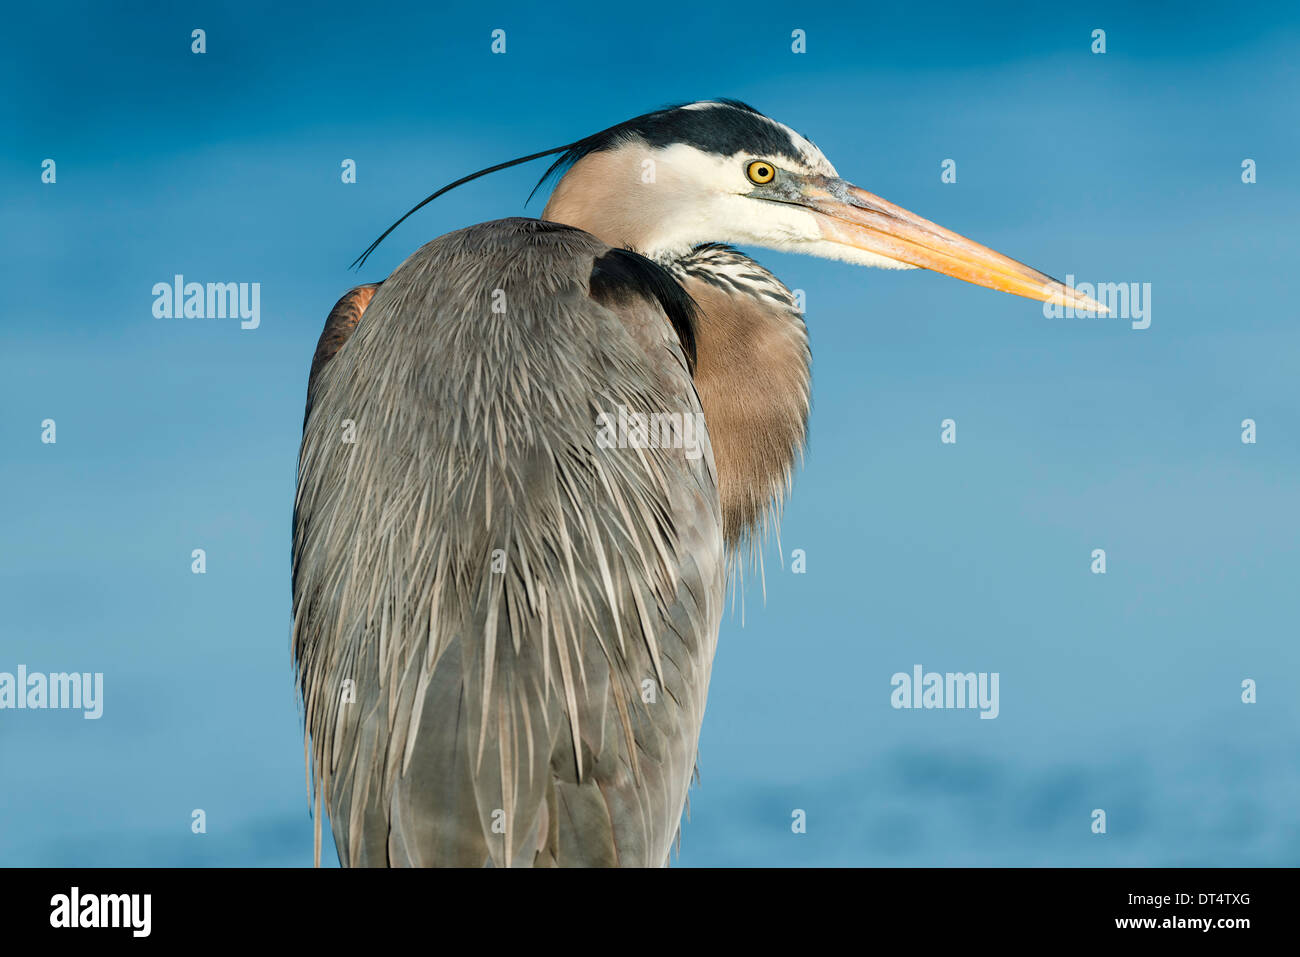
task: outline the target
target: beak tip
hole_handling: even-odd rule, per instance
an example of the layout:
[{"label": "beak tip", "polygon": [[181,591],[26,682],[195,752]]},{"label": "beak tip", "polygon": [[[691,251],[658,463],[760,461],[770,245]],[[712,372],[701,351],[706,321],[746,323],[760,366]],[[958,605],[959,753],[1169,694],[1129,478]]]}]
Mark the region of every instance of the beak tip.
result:
[{"label": "beak tip", "polygon": [[1110,315],[1111,309],[1089,296],[1083,294],[1071,287],[1058,282],[1054,281],[1044,288],[1044,300],[1101,316]]}]

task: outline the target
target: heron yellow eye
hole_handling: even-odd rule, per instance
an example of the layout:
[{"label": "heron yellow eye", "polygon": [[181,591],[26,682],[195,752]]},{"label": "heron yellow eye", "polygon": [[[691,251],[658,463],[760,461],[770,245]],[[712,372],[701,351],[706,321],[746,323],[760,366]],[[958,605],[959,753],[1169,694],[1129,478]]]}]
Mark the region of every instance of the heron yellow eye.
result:
[{"label": "heron yellow eye", "polygon": [[769,183],[775,178],[775,167],[771,164],[765,161],[754,161],[749,163],[746,169],[746,173],[751,182],[761,185]]}]

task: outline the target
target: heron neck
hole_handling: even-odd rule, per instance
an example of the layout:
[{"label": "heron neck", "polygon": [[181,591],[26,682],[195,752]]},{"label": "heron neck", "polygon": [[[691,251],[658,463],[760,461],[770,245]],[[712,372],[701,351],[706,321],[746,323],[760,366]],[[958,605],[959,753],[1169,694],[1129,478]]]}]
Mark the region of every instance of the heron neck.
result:
[{"label": "heron neck", "polygon": [[620,150],[594,153],[581,159],[558,183],[542,214],[543,219],[575,227],[590,233],[615,248],[630,248],[658,261],[665,261],[690,253],[690,244],[682,245],[647,199],[655,195],[639,188],[641,173],[635,151]]},{"label": "heron neck", "polygon": [[[811,392],[811,358],[805,325],[788,291],[762,267],[726,247],[706,247],[674,265],[674,270],[701,310],[696,327],[696,365],[694,379],[713,450],[727,542],[733,546],[748,533],[765,528],[788,492],[796,458],[801,456],[806,439]],[[750,279],[748,289],[739,276],[764,277],[765,283]],[[784,293],[784,298],[770,288],[774,286]]]}]

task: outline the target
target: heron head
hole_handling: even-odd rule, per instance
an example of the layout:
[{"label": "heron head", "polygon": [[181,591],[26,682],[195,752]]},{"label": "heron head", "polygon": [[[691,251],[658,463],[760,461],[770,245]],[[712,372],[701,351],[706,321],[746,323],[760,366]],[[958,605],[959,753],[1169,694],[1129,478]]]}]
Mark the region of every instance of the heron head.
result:
[{"label": "heron head", "polygon": [[626,245],[654,258],[672,259],[707,241],[751,245],[841,260],[856,264],[898,269],[923,268],[1032,299],[1104,311],[1099,304],[1046,275],[920,217],[844,180],[813,142],[746,105],[730,100],[709,100],[652,112],[570,145],[548,173],[564,172],[542,217],[582,228],[617,246]]}]

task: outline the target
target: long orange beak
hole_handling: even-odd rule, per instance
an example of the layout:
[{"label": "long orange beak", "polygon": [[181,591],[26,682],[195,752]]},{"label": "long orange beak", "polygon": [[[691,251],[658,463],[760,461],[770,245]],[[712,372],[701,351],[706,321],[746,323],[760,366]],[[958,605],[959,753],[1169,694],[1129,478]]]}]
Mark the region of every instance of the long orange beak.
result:
[{"label": "long orange beak", "polygon": [[917,267],[924,268],[982,286],[1032,299],[1107,314],[1106,307],[1068,286],[1032,268],[918,216],[865,190],[833,177],[807,177],[800,184],[798,202],[815,213],[824,239]]}]

